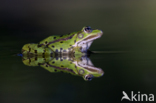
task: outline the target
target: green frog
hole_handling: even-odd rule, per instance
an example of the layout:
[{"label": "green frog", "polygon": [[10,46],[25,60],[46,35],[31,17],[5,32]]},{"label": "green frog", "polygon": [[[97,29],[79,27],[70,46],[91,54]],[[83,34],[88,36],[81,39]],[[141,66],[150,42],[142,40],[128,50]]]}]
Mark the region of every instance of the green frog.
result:
[{"label": "green frog", "polygon": [[54,58],[50,56],[43,57],[41,56],[32,56],[34,57],[23,56],[22,59],[23,63],[28,66],[40,66],[42,67],[50,72],[54,73],[58,72],[71,73],[69,74],[80,76],[84,78],[84,80],[88,81],[92,80],[93,77],[101,77],[104,73],[102,69],[100,68],[95,67],[92,63],[90,59],[86,56],[80,56],[76,58],[76,57],[64,55],[65,56],[59,56]]},{"label": "green frog", "polygon": [[27,55],[27,54],[38,55],[54,55],[55,53],[68,54],[86,54],[93,41],[94,40],[101,37],[103,33],[101,30],[97,29],[90,29],[92,28],[88,26],[84,26],[81,31],[75,32],[69,34],[57,36],[50,36],[47,38],[41,41],[37,44],[27,44],[23,46],[22,50],[22,54]]}]

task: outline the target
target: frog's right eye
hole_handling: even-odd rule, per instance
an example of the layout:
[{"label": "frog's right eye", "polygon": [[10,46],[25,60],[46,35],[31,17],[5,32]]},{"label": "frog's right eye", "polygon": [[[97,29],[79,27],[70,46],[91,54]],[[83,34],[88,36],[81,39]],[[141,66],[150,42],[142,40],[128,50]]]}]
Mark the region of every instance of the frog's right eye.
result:
[{"label": "frog's right eye", "polygon": [[92,31],[91,27],[87,26],[84,28],[85,33],[86,32],[89,33],[93,32]]},{"label": "frog's right eye", "polygon": [[91,81],[93,77],[93,75],[91,74],[87,74],[89,75],[85,75],[84,79],[87,81]]}]

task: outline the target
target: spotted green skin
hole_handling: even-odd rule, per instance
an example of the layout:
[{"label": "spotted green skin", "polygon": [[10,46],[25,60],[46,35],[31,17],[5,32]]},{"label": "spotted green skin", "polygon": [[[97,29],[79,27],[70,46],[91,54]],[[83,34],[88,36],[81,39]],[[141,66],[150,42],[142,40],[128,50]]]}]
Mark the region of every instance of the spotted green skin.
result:
[{"label": "spotted green skin", "polygon": [[89,59],[89,57],[88,59],[85,55],[85,57],[67,57],[69,56],[62,57],[58,57],[54,58],[49,56],[42,58],[44,57],[40,56],[34,57],[36,56],[31,57],[31,58],[27,56],[23,56],[22,60],[25,65],[30,66],[40,66],[49,71],[50,72],[54,73],[59,72],[69,73],[73,75],[80,76],[84,78],[84,80],[89,81],[94,77],[101,77],[103,74],[104,73],[102,69],[92,66],[92,68],[88,66],[89,67],[85,67],[80,64],[87,65],[89,64],[87,64]]},{"label": "spotted green skin", "polygon": [[38,44],[32,43],[30,44],[25,44],[22,48],[22,52],[23,56],[30,56],[28,57],[35,56],[39,56],[43,57],[50,56],[54,57],[55,56],[55,52],[54,54],[53,52],[50,48],[46,47],[38,47]]},{"label": "spotted green skin", "polygon": [[[87,44],[82,44],[80,45],[81,42],[84,42],[90,39],[94,40],[94,38],[97,39],[96,37],[100,35],[101,36],[103,34],[101,30],[96,29],[92,30],[91,28],[87,27],[83,27],[81,31],[75,32],[69,34],[58,36],[50,36],[47,38],[41,41],[37,44],[27,44],[23,46],[22,51],[23,54],[33,54],[40,55],[47,54],[47,56],[49,52],[49,55],[53,53],[63,53],[68,54],[72,53],[77,54],[83,54],[87,52],[88,48],[83,48],[84,50],[82,51],[82,45],[86,45]],[[90,29],[85,29],[88,28]]]}]

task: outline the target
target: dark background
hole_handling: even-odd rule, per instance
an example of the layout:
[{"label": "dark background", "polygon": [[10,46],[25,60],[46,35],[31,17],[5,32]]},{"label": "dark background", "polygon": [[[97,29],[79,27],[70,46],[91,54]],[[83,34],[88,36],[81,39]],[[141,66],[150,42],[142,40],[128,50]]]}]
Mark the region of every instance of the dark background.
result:
[{"label": "dark background", "polygon": [[[156,0],[88,0],[56,0],[58,1],[50,0],[30,0],[32,1],[24,0],[1,0],[0,3],[0,72],[0,103],[68,103],[72,102],[77,103],[84,102],[93,103],[98,102],[105,103],[111,103],[121,101],[122,91],[125,91],[129,96],[132,90],[136,93],[139,91],[143,94],[148,94],[152,93],[156,95],[155,85],[156,83],[156,42]],[[40,67],[29,67],[24,65],[20,57],[15,56],[15,54],[20,53],[23,44],[35,42],[36,43],[50,35],[59,35],[81,30],[85,25],[103,30],[104,34],[100,39],[95,40],[90,49],[93,51],[100,51],[105,53],[91,55],[90,58],[95,66],[102,68],[105,73],[103,77],[99,78],[95,78],[90,82],[86,82],[80,77],[68,74],[56,73],[51,73]],[[121,102],[127,102],[126,100]]]}]

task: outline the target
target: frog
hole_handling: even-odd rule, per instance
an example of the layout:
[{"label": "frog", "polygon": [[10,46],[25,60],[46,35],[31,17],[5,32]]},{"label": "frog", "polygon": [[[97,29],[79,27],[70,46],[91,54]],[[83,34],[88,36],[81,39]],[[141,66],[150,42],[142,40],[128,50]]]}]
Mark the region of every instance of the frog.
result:
[{"label": "frog", "polygon": [[37,56],[35,55],[42,56],[54,56],[55,55],[51,49],[47,47],[38,47],[38,44],[34,43],[27,43],[29,44],[25,44],[22,48],[22,54],[28,56],[28,57],[33,56]]},{"label": "frog", "polygon": [[84,80],[86,81],[90,81],[94,78],[97,77],[95,78],[103,76],[104,72],[101,68],[95,67],[91,61],[87,56],[79,56],[77,57],[73,56],[75,57],[71,56],[65,55],[63,56],[59,56],[52,58],[54,57],[48,56],[44,57],[40,56],[32,56],[34,57],[23,56],[22,59],[23,63],[28,66],[39,66],[52,73],[58,73],[60,72],[69,73],[73,75],[83,77]]},{"label": "frog", "polygon": [[74,32],[68,34],[62,35],[53,35],[48,37],[41,41],[37,44],[27,44],[23,46],[22,51],[23,54],[29,54],[29,53],[37,55],[44,55],[46,50],[46,53],[55,54],[60,54],[58,53],[65,54],[86,54],[94,40],[100,38],[103,34],[102,30],[97,29],[93,29],[89,26],[84,26],[80,31]]}]

